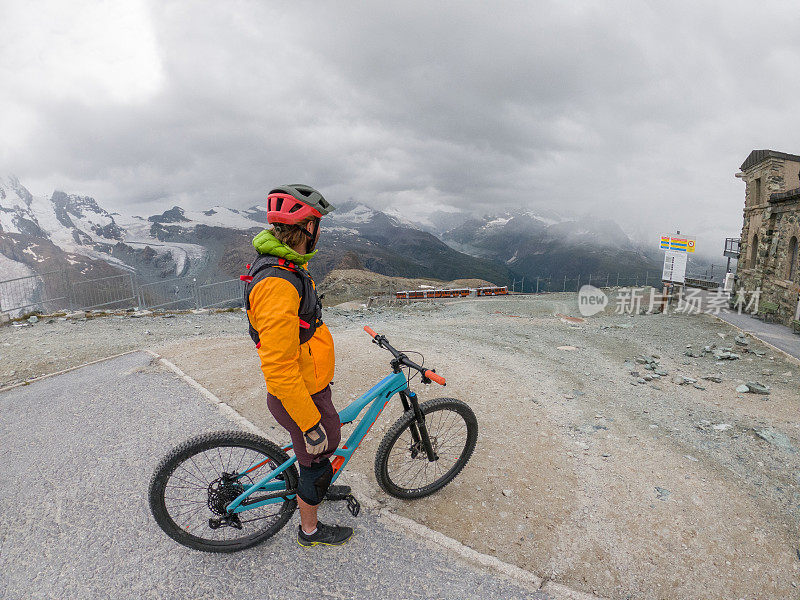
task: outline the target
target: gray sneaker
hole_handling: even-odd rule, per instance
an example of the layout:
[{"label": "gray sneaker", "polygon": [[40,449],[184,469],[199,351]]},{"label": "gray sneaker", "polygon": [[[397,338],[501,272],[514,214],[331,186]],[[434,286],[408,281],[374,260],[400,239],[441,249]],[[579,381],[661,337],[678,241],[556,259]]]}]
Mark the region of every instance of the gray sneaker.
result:
[{"label": "gray sneaker", "polygon": [[352,536],[353,532],[352,528],[344,526],[326,525],[318,521],[317,526],[317,531],[312,535],[308,535],[304,533],[300,525],[298,525],[298,534],[297,538],[298,544],[304,547],[311,547],[319,545],[337,546],[345,544]]}]

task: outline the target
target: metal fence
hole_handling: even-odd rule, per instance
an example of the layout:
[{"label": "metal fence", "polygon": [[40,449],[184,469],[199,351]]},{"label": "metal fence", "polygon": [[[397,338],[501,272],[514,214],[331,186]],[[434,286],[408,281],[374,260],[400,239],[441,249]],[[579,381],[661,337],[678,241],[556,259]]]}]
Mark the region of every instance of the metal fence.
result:
[{"label": "metal fence", "polygon": [[[646,272],[642,274],[624,275],[620,273],[612,274],[595,274],[558,277],[532,277],[514,281],[508,289],[515,292],[532,293],[559,292],[576,292],[584,285],[591,285],[599,288],[606,287],[624,287],[661,286],[661,272]],[[701,275],[700,279],[705,280]]]},{"label": "metal fence", "polygon": [[196,284],[194,278],[184,277],[158,281],[140,285],[138,289],[138,306],[147,309],[168,308],[177,309],[196,308],[200,307],[197,301]]},{"label": "metal fence", "polygon": [[83,309],[110,308],[128,307],[136,298],[136,290],[133,275],[128,273],[118,275],[75,282],[71,284],[72,300],[70,306],[79,306]]},{"label": "metal fence", "polygon": [[69,281],[64,271],[53,271],[45,273],[11,279],[0,282],[0,312],[6,312],[17,311],[28,308],[40,307],[46,310],[55,309],[69,303]]},{"label": "metal fence", "polygon": [[[0,312],[16,316],[25,311],[51,312],[59,310],[132,308],[177,310],[203,308],[243,306],[243,282],[235,279],[199,284],[191,277],[182,277],[141,284],[131,272],[102,278],[73,280],[74,276],[65,271],[58,271],[18,278],[0,282]],[[660,271],[646,274],[595,274],[558,277],[527,277],[513,282],[508,289],[513,292],[534,293],[577,291],[585,284],[601,287],[635,287],[661,284]],[[397,290],[384,290],[374,292],[375,298],[393,299]]]},{"label": "metal fence", "polygon": [[205,308],[242,305],[244,296],[244,282],[238,279],[223,281],[202,285],[197,287],[197,293],[198,305]]},{"label": "metal fence", "polygon": [[243,299],[243,283],[238,279],[226,280],[198,285],[193,277],[184,277],[141,284],[132,273],[89,279],[76,279],[66,271],[57,271],[0,281],[0,313],[5,313],[15,317],[25,312],[52,312],[64,310],[116,309],[127,308],[180,310],[185,309],[241,306]]},{"label": "metal fence", "polygon": [[612,274],[595,274],[558,277],[525,277],[520,280],[514,280],[509,288],[510,291],[524,293],[536,293],[577,291],[584,285],[591,285],[597,287],[635,287],[660,284],[660,279],[647,273],[643,274],[625,275],[620,273]]},{"label": "metal fence", "polygon": [[[661,271],[646,272],[642,274],[635,274],[627,275],[620,273],[611,273],[553,277],[526,277],[514,281],[508,286],[509,292],[532,294],[554,292],[578,292],[583,285],[591,285],[599,288],[610,287],[628,287],[661,286]],[[387,302],[394,303],[397,292],[402,290],[393,288],[374,290],[369,296],[368,304],[378,302]],[[705,288],[714,287],[721,282],[716,282],[713,287],[702,273],[698,275],[697,281],[703,283]]]}]

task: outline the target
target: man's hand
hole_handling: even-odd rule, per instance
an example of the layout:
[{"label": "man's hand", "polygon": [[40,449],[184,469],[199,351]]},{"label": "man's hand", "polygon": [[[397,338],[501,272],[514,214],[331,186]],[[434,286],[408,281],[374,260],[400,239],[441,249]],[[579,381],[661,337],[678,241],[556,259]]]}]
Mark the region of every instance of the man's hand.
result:
[{"label": "man's hand", "polygon": [[322,454],[327,450],[328,442],[324,428],[320,420],[314,427],[304,433],[306,450],[312,456]]}]

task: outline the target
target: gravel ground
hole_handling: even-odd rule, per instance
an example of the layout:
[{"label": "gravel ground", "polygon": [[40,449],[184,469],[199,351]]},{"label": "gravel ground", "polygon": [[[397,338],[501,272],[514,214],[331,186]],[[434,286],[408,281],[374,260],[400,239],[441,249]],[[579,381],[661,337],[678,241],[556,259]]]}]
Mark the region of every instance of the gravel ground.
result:
[{"label": "gravel ground", "polygon": [[216,312],[201,311],[197,313],[169,314],[132,318],[128,312],[101,314],[82,319],[59,317],[43,317],[34,324],[22,327],[7,325],[0,327],[0,388],[18,383],[40,375],[54,372],[119,353],[142,348],[169,340],[188,338],[193,344],[198,336],[241,335],[244,317],[241,312]]},{"label": "gravel ground", "polygon": [[[468,401],[478,416],[481,429],[477,451],[464,473],[432,498],[407,503],[386,497],[373,482],[372,463],[380,437],[400,413],[398,406],[389,405],[350,465],[372,482],[374,494],[395,510],[480,550],[572,587],[611,598],[796,598],[800,581],[797,522],[800,515],[799,367],[751,338],[740,360],[715,361],[712,355],[689,357],[685,353],[699,354],[705,345],[735,346],[736,329],[707,315],[615,315],[609,311],[576,324],[557,315],[577,315],[575,294],[550,294],[536,297],[510,297],[354,311],[328,309],[325,317],[336,339],[337,359],[334,400],[341,408],[388,371],[389,355],[371,344],[361,329],[366,323],[387,336],[396,347],[424,351],[428,363],[449,380],[447,388],[415,388],[422,398],[451,395]],[[140,344],[153,347],[278,440],[284,437],[264,407],[263,379],[240,313],[130,320],[92,320],[79,327],[61,321],[20,330],[0,329],[0,343],[25,352],[24,358],[0,345],[18,373],[54,368],[40,343],[51,332],[60,332],[66,363],[88,353],[107,354]],[[630,371],[651,375],[635,358],[654,355],[668,376],[640,384]],[[772,387],[768,396],[736,392],[736,386],[755,379]],[[672,382],[675,376],[695,378],[702,389]],[[700,379],[709,373],[721,377],[721,384]]]}]

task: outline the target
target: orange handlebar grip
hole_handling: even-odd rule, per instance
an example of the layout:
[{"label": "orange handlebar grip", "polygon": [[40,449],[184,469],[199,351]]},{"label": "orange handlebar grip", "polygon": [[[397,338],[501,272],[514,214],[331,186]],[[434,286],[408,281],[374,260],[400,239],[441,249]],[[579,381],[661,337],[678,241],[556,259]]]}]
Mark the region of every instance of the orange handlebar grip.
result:
[{"label": "orange handlebar grip", "polygon": [[364,331],[365,331],[373,338],[375,338],[377,334],[368,326],[364,326]]},{"label": "orange handlebar grip", "polygon": [[428,370],[425,372],[425,376],[431,380],[441,385],[446,385],[446,380],[432,371]]}]

